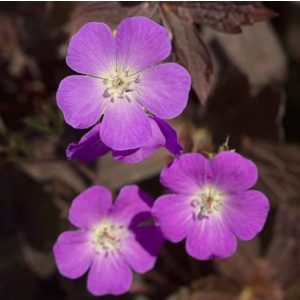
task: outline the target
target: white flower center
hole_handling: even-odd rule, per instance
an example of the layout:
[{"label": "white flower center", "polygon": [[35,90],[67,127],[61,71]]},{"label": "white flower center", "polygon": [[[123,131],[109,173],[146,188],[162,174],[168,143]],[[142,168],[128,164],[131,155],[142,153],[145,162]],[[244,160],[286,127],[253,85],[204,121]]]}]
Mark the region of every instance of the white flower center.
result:
[{"label": "white flower center", "polygon": [[127,238],[128,234],[127,228],[119,224],[115,224],[109,220],[103,220],[102,222],[91,230],[91,239],[92,245],[96,253],[101,254],[107,255],[116,251],[120,248],[122,241]]},{"label": "white flower center", "polygon": [[200,219],[207,218],[211,215],[220,213],[223,203],[225,196],[224,192],[220,191],[219,189],[212,185],[206,185],[197,193],[193,196],[191,203],[191,205],[193,209],[193,219],[195,220]]},{"label": "white flower center", "polygon": [[109,99],[113,102],[116,98],[124,98],[130,101],[130,97],[128,97],[134,93],[139,93],[138,88],[137,90],[137,85],[140,81],[140,77],[139,73],[133,73],[127,70],[123,71],[115,71],[111,73],[111,74],[104,78],[102,78],[103,82],[106,87],[106,89],[104,93],[104,97],[107,98],[111,98]]}]

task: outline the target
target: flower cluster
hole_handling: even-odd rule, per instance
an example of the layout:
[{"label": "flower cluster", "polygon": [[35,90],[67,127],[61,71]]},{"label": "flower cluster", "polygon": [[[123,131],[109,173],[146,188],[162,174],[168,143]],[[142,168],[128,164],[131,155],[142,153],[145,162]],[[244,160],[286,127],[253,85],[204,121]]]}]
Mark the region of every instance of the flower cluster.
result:
[{"label": "flower cluster", "polygon": [[132,270],[141,274],[153,268],[164,238],[176,244],[186,238],[186,252],[198,260],[225,258],[233,254],[237,246],[237,239],[250,240],[262,230],[269,211],[269,202],[263,193],[251,189],[258,177],[258,171],[254,163],[233,151],[221,151],[210,160],[198,153],[183,154],[174,129],[163,120],[177,117],[186,106],[191,82],[188,72],[182,67],[174,63],[157,64],[170,54],[171,48],[167,30],[143,16],[125,19],[119,26],[115,37],[110,29],[103,23],[87,23],[71,38],[66,63],[74,70],[84,75],[69,76],[62,81],[57,91],[57,102],[64,115],[66,122],[76,128],[91,128],[80,140],[69,145],[67,149],[67,158],[89,162],[111,151],[115,160],[130,163],[137,163],[152,155],[159,147],[166,147],[175,157],[174,161],[162,170],[160,182],[173,193],[161,196],[153,203],[149,196],[134,185],[123,187],[114,203],[110,191],[103,186],[94,186],[81,193],[72,203],[69,213],[69,221],[78,229],[61,233],[54,246],[54,254],[60,274],[72,279],[77,278],[88,272],[87,287],[92,294],[100,296],[106,294],[119,295],[129,290],[132,282]]}]

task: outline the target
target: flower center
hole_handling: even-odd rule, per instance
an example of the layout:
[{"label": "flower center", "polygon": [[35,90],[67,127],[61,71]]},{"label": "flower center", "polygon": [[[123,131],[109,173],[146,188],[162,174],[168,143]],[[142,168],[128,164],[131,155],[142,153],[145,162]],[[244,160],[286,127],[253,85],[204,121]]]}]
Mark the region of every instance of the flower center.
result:
[{"label": "flower center", "polygon": [[140,75],[137,73],[131,73],[127,70],[123,71],[116,71],[107,76],[108,77],[103,78],[103,82],[106,87],[106,89],[104,93],[104,97],[106,98],[110,98],[112,102],[117,98],[126,98],[129,102],[130,100],[129,95],[135,92],[138,93],[137,85],[140,81]]},{"label": "flower center", "polygon": [[105,254],[106,257],[110,253],[117,251],[120,248],[122,240],[123,240],[127,237],[128,233],[127,229],[123,225],[115,224],[109,220],[104,220],[97,226],[91,230],[91,240],[94,250],[99,254]]},{"label": "flower center", "polygon": [[211,215],[219,213],[221,211],[224,199],[225,194],[214,186],[212,185],[206,185],[192,198],[191,205],[193,209],[193,219],[195,220],[199,220],[204,218],[208,218]]}]

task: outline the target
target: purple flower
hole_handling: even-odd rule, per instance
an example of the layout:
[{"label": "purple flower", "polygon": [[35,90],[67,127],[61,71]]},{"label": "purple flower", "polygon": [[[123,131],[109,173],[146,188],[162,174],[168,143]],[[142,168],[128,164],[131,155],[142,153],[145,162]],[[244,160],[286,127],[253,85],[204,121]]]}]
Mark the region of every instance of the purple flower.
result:
[{"label": "purple flower", "polygon": [[225,258],[233,254],[237,246],[237,237],[243,240],[249,240],[262,230],[268,214],[269,208],[268,200],[263,193],[253,190],[249,190],[257,180],[258,172],[254,163],[231,151],[225,151],[218,154],[210,161],[198,153],[183,154],[161,173],[161,183],[175,193],[158,197],[153,207],[153,214],[166,239],[174,242],[178,242],[186,238],[186,251],[196,259],[205,260],[217,257]]},{"label": "purple flower", "polygon": [[54,246],[54,253],[57,265],[61,274],[72,279],[80,277],[89,270],[87,282],[87,287],[90,292],[95,295],[113,294],[118,295],[128,291],[132,282],[132,269],[139,273],[143,273],[153,268],[158,252],[163,240],[160,230],[154,225],[145,226],[139,223],[149,219],[152,201],[146,194],[139,190],[137,186],[132,185],[122,188],[114,204],[112,204],[112,197],[109,190],[100,186],[91,187],[79,195],[73,202],[69,212],[69,221],[80,229],[75,231],[66,231],[59,236]]},{"label": "purple flower", "polygon": [[112,150],[103,143],[100,138],[99,133],[102,124],[99,124],[94,127],[81,138],[80,141],[69,144],[66,151],[68,159],[78,159],[88,163],[94,160],[98,157],[102,156],[111,151],[115,160],[122,161],[128,163],[137,163],[152,155],[155,151],[161,147],[165,147],[172,153],[175,155],[179,155],[182,151],[182,147],[178,144],[176,132],[171,126],[162,120],[150,117],[149,120],[152,132],[152,137],[145,145],[139,148],[121,151]]},{"label": "purple flower", "polygon": [[72,38],[69,45],[66,61],[71,69],[85,75],[76,75],[67,77],[61,82],[57,92],[57,104],[62,111],[66,122],[75,128],[88,128],[96,124],[103,115],[102,125],[99,129],[100,137],[104,144],[115,150],[125,150],[138,148],[145,145],[152,137],[151,125],[147,116],[150,113],[162,119],[171,119],[181,114],[187,103],[191,80],[190,76],[184,68],[175,63],[156,64],[170,55],[171,45],[167,30],[153,21],[144,17],[132,17],[121,22],[117,29],[116,38],[106,24],[94,22],[85,24]]}]

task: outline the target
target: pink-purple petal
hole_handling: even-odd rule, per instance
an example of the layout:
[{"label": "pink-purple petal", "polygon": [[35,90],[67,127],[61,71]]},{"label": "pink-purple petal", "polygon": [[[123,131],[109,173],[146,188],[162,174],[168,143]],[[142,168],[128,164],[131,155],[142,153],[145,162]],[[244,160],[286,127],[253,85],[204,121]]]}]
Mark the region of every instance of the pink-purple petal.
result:
[{"label": "pink-purple petal", "polygon": [[154,267],[157,256],[163,242],[163,237],[161,232],[159,228],[155,226],[141,226],[134,229],[134,233],[131,237],[126,240],[126,243],[122,249],[122,254],[128,263],[136,272],[140,273],[144,273],[148,271]]},{"label": "pink-purple petal", "polygon": [[122,224],[126,224],[130,226],[133,226],[143,221],[147,220],[151,218],[151,214],[152,200],[146,193],[139,189],[139,187],[135,185],[129,185],[122,188],[119,193],[116,200],[112,211],[110,215],[115,220],[119,220]]},{"label": "pink-purple petal", "polygon": [[150,19],[143,17],[132,17],[126,19],[121,22],[117,29],[116,41],[117,53],[117,66],[118,70],[125,70],[129,69],[135,72],[141,71],[147,67],[157,63],[169,56],[171,49],[171,43],[169,38],[167,29],[166,29]]},{"label": "pink-purple petal", "polygon": [[119,253],[111,254],[111,253],[106,256],[104,255],[95,255],[93,262],[88,275],[87,284],[87,288],[93,295],[97,296],[101,296],[109,294],[114,295],[119,295],[124,293],[128,291],[131,285],[133,279],[132,272],[127,263]]},{"label": "pink-purple petal", "polygon": [[227,201],[224,202],[224,219],[225,221],[233,232],[235,234],[242,240],[249,240],[255,237],[263,228],[266,221],[269,210],[269,204],[268,200],[264,194],[258,191],[252,190],[251,190],[237,194],[229,195]]},{"label": "pink-purple petal", "polygon": [[110,150],[100,139],[99,133],[101,124],[98,124],[89,131],[84,135],[82,137],[78,142],[74,142],[68,145],[66,152],[67,157],[69,160],[73,160],[77,159],[82,161],[88,163],[108,153]]},{"label": "pink-purple petal", "polygon": [[58,88],[56,97],[58,106],[63,113],[65,121],[74,128],[84,129],[93,126],[98,121],[106,106],[106,100],[103,99],[104,87],[100,79],[79,75],[73,75],[62,80]]},{"label": "pink-purple petal", "polygon": [[124,151],[112,151],[113,156],[116,160],[125,162],[130,164],[137,163],[147,158],[152,155],[155,151],[166,144],[166,140],[157,123],[153,118],[148,118],[150,124],[152,133],[152,137],[149,139],[145,145],[137,149]]},{"label": "pink-purple petal", "polygon": [[190,195],[196,192],[206,183],[211,179],[211,171],[209,163],[207,159],[200,154],[196,153],[190,153],[188,154],[182,154],[179,158],[174,160],[173,163],[163,169],[161,173],[160,180],[163,185],[168,188],[174,192],[187,195]]},{"label": "pink-purple petal", "polygon": [[154,203],[152,211],[153,216],[157,223],[160,227],[163,233],[165,238],[175,243],[180,241],[184,239],[192,229],[193,225],[193,213],[191,205],[190,197],[179,195],[171,194],[159,197]]},{"label": "pink-purple petal", "polygon": [[176,155],[176,156],[181,154],[182,152],[182,148],[180,144],[178,142],[177,134],[175,130],[166,122],[161,119],[157,118],[154,118],[161,131],[164,136],[166,141],[165,146],[172,154]]},{"label": "pink-purple petal", "polygon": [[123,150],[134,149],[145,145],[151,137],[152,134],[149,119],[146,114],[138,104],[134,101],[129,102],[127,99],[117,99],[112,103],[110,102],[104,115],[100,131],[100,137],[104,144],[114,150]]},{"label": "pink-purple petal", "polygon": [[94,186],[87,189],[77,196],[72,203],[71,207],[69,211],[69,221],[74,225],[80,228],[84,228],[89,229],[96,225],[105,217],[112,206],[112,197],[111,193],[107,188],[100,186]]},{"label": "pink-purple petal", "polygon": [[63,275],[71,279],[75,279],[83,275],[89,268],[91,264],[93,257],[93,251],[90,244],[89,237],[89,233],[86,231],[66,231],[59,236],[53,248],[54,255],[59,272]]},{"label": "pink-purple petal", "polygon": [[115,66],[115,59],[116,55],[115,40],[112,31],[106,24],[98,22],[90,22],[83,25],[79,31],[71,38],[66,59],[68,66],[75,71],[79,73],[99,77],[108,74]]},{"label": "pink-purple petal", "polygon": [[152,68],[147,69],[141,73],[140,82],[138,86],[140,93],[138,98],[140,103],[148,109],[152,113],[159,118],[168,119],[174,118],[181,114],[185,108],[187,104],[191,83],[191,77],[185,68],[175,63],[168,63],[164,64],[161,64]]},{"label": "pink-purple petal", "polygon": [[188,254],[197,259],[202,260],[207,260],[215,258],[226,258],[232,255],[235,251],[237,246],[237,242],[236,238],[232,232],[224,222],[221,216],[211,216],[201,220],[197,222],[187,237],[186,244],[186,249]]},{"label": "pink-purple petal", "polygon": [[251,161],[245,158],[239,154],[235,152],[231,151],[223,151],[216,155],[211,161],[211,166],[213,174],[213,182],[221,189],[231,192],[244,191],[250,188],[254,185],[257,180],[258,176],[258,171],[256,165]]}]

